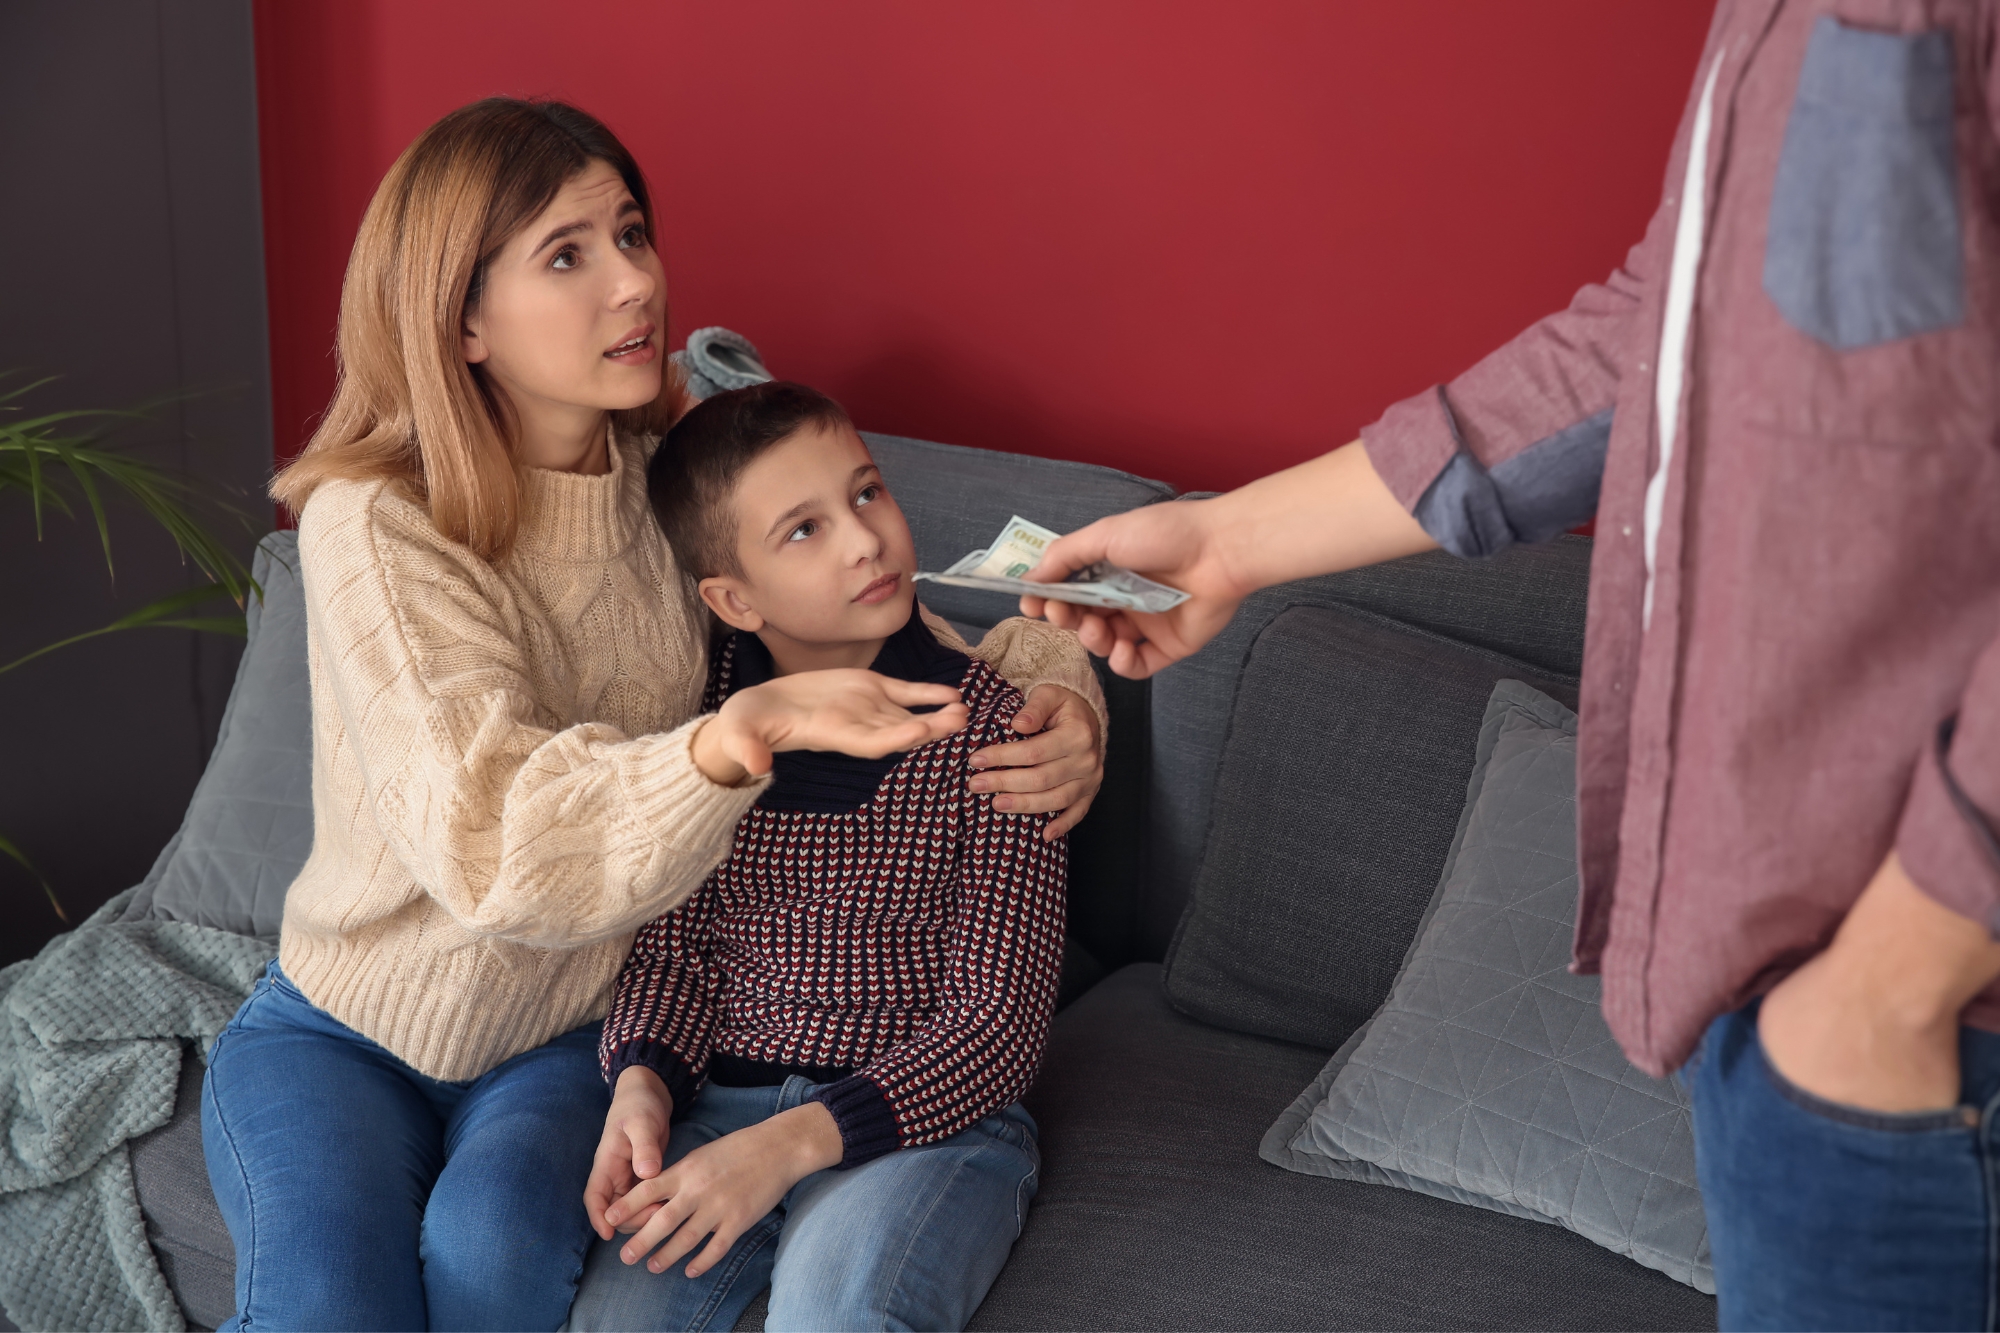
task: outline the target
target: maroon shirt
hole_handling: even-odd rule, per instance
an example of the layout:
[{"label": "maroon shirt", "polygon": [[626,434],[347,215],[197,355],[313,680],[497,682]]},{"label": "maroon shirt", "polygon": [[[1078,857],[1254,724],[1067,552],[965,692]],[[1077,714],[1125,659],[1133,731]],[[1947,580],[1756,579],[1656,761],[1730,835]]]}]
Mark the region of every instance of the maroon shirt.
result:
[{"label": "maroon shirt", "polygon": [[[2000,851],[1987,813],[2000,810],[2000,284],[2000,137],[1996,137],[1995,0],[1721,0],[1667,168],[1665,199],[1624,268],[1447,385],[1395,406],[1363,434],[1369,456],[1394,493],[1449,550],[1477,556],[1596,517],[1580,730],[1578,971],[1603,971],[1605,1015],[1628,1056],[1655,1076],[1685,1061],[1709,1020],[1756,997],[1823,946],[1891,848],[1933,899],[1992,928],[2000,921]],[[1703,89],[1714,72],[1699,249],[1675,438],[1663,452],[1655,394],[1679,212]],[[1646,491],[1667,456],[1647,617]],[[2000,986],[1967,1009],[1967,1022],[2000,1031]]]}]

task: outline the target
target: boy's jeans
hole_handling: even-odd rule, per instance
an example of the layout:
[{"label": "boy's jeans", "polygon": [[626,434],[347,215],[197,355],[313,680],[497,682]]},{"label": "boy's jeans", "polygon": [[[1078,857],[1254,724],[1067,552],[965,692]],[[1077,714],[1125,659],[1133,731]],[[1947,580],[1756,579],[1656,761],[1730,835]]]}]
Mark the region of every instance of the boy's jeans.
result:
[{"label": "boy's jeans", "polygon": [[[571,1316],[572,1330],[727,1330],[766,1284],[773,1288],[766,1330],[963,1329],[1007,1259],[1038,1185],[1037,1130],[1031,1117],[1017,1103],[941,1143],[894,1152],[850,1170],[827,1169],[801,1180],[772,1212],[746,1232],[722,1261],[693,1281],[683,1271],[700,1247],[660,1274],[619,1259],[624,1234],[594,1246]],[[672,1131],[665,1159],[670,1165],[697,1147],[801,1104],[817,1085],[795,1076],[781,1086],[748,1088],[705,1086]]]},{"label": "boy's jeans", "polygon": [[555,1329],[565,1317],[592,1236],[581,1195],[610,1099],[597,1064],[598,1023],[571,1031],[464,1084],[432,1080],[310,1003],[273,963],[213,1047],[202,1092],[203,1141],[211,1182],[236,1248],[236,1314],[224,1329]]},{"label": "boy's jeans", "polygon": [[1961,1029],[1962,1105],[1948,1111],[1884,1115],[1829,1102],[1788,1083],[1765,1059],[1756,1029],[1757,1004],[1714,1021],[1684,1075],[1692,1093],[1698,1170],[1713,1248],[1721,1329],[1993,1329],[1995,1317],[1995,1173],[2000,1163],[2000,1036],[1969,1028]]}]

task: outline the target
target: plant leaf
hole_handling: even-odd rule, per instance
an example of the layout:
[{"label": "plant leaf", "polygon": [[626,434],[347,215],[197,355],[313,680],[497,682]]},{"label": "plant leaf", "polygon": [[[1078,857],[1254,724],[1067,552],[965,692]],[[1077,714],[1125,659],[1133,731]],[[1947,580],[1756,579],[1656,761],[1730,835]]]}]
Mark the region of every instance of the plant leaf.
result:
[{"label": "plant leaf", "polygon": [[107,634],[134,628],[178,628],[243,636],[246,632],[242,616],[210,617],[185,617],[178,613],[234,594],[227,586],[218,583],[174,593],[158,599],[104,626],[48,644],[0,667],[0,676],[60,648]]}]

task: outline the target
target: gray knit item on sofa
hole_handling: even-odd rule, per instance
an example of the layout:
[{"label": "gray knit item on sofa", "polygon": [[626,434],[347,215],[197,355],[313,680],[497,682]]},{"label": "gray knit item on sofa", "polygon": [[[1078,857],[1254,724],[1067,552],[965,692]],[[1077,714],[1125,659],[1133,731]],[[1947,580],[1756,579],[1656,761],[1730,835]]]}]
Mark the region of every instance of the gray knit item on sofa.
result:
[{"label": "gray knit item on sofa", "polygon": [[116,897],[83,925],[51,942],[37,957],[0,970],[0,1306],[21,1329],[181,1329],[184,1318],[156,1263],[136,1192],[127,1141],[167,1122],[176,1105],[185,1042],[204,1052],[239,1007],[275,950],[255,939],[181,922],[119,920],[129,892]]},{"label": "gray knit item on sofa", "polygon": [[1463,814],[1439,887],[1387,1002],[1335,1054],[1320,1075],[1264,1137],[1260,1155],[1293,1171],[1393,1185],[1559,1225],[1708,1293],[1714,1290],[1705,1220],[1696,1181],[1690,1110],[1678,1086],[1643,1075],[1625,1060],[1600,1016],[1598,980],[1568,973],[1578,881],[1575,856],[1575,715],[1517,680],[1497,684],[1486,714]]}]

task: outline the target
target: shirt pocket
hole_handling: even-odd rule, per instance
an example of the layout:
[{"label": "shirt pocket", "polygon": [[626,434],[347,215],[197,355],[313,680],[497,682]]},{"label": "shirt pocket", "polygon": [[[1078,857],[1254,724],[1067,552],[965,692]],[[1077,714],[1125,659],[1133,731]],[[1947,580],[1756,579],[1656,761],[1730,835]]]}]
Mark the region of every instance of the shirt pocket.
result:
[{"label": "shirt pocket", "polygon": [[1960,324],[1964,320],[1965,293],[1954,136],[1952,33],[1941,29],[1906,35],[1863,31],[1822,16],[1811,34],[1775,177],[1762,282],[1765,291],[1789,324],[1835,349],[1851,350]]}]

